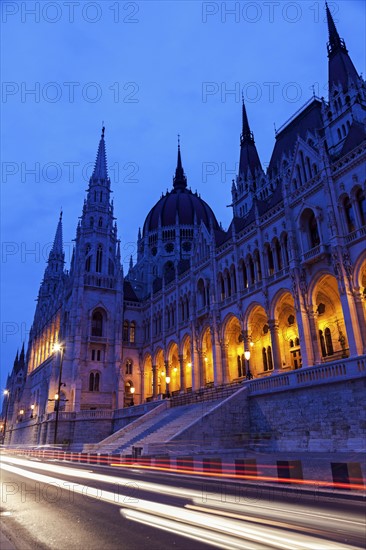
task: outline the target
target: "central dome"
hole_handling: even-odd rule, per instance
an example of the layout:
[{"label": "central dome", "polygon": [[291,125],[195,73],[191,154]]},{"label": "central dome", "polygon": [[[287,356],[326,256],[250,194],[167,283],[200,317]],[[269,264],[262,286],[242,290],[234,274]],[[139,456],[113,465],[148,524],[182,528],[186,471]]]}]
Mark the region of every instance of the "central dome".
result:
[{"label": "central dome", "polygon": [[219,229],[219,225],[212,210],[206,202],[196,193],[187,188],[187,179],[184,173],[181,158],[180,147],[178,144],[178,159],[176,171],[173,181],[173,189],[161,198],[150,211],[146,218],[143,228],[143,234],[144,236],[156,230],[160,227],[180,225],[192,226],[203,222],[208,229],[212,225],[214,229]]}]

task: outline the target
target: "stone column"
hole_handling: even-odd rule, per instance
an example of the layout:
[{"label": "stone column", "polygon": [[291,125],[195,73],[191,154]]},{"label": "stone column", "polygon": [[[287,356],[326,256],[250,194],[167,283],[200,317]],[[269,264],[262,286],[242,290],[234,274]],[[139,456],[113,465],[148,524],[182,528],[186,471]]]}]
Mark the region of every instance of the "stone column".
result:
[{"label": "stone column", "polygon": [[279,330],[279,326],[276,320],[268,320],[268,324],[271,336],[272,352],[273,357],[274,371],[280,372],[282,368],[281,354],[280,351]]},{"label": "stone column", "polygon": [[229,383],[228,361],[227,358],[228,348],[228,344],[224,343],[226,342],[221,342],[220,346],[221,350],[222,373],[222,383],[225,384]]},{"label": "stone column", "polygon": [[309,326],[309,321],[304,307],[300,306],[300,308],[295,308],[295,312],[298,329],[299,336],[302,361],[303,366],[306,367],[310,366],[314,364],[313,350],[310,327]]},{"label": "stone column", "polygon": [[361,339],[363,343],[363,348],[362,353],[366,355],[366,319],[365,310],[363,304],[362,296],[359,289],[355,289],[354,294],[354,299],[357,316],[361,334]]},{"label": "stone column", "polygon": [[141,405],[144,401],[145,397],[145,375],[143,366],[141,366],[140,371],[140,403]]},{"label": "stone column", "polygon": [[364,341],[362,342],[361,332],[355,303],[353,296],[350,291],[346,291],[340,295],[341,303],[343,312],[345,328],[346,328],[347,336],[349,347],[349,352],[351,356],[360,355],[364,352],[363,351]]},{"label": "stone column", "polygon": [[215,386],[222,384],[222,370],[221,351],[216,330],[212,329],[211,330],[212,356],[213,363],[214,383]]},{"label": "stone column", "polygon": [[184,358],[182,354],[179,355],[180,375],[180,389],[181,393],[184,393],[186,390],[186,380],[185,371]]},{"label": "stone column", "polygon": [[157,365],[152,365],[153,381],[153,398],[156,398],[158,394],[158,372]]},{"label": "stone column", "polygon": [[308,310],[308,316],[311,338],[313,352],[314,364],[318,364],[321,363],[320,347],[318,331],[316,322],[315,317],[316,313],[312,310]]}]

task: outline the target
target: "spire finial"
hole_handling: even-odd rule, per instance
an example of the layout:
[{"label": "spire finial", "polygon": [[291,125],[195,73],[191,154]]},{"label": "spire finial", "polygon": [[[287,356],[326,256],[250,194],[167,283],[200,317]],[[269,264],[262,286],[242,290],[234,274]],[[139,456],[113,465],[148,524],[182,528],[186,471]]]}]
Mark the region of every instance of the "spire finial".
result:
[{"label": "spire finial", "polygon": [[185,189],[187,186],[187,179],[184,173],[181,157],[180,140],[180,134],[178,134],[178,152],[177,165],[175,175],[173,179],[173,185],[174,189]]},{"label": "spire finial", "polygon": [[98,148],[97,156],[92,176],[92,180],[108,180],[107,162],[106,157],[105,142],[104,138],[105,128],[103,123],[102,132]]},{"label": "spire finial", "polygon": [[336,28],[334,20],[331,12],[327,2],[325,2],[325,6],[327,19],[329,39],[329,43],[327,45],[328,50],[328,54],[338,50],[342,50],[347,51],[345,44],[343,39],[341,39]]},{"label": "spire finial", "polygon": [[102,131],[101,138],[104,139],[105,130],[104,121],[102,121]]}]

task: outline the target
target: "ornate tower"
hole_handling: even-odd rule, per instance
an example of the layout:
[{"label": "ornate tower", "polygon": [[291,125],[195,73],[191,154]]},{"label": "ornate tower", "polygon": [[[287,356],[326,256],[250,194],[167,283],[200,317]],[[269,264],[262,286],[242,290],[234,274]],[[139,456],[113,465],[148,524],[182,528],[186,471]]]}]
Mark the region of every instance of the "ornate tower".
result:
[{"label": "ornate tower", "polygon": [[242,217],[246,215],[251,208],[253,202],[253,198],[256,194],[258,188],[264,184],[264,175],[254,139],[254,135],[250,128],[246,111],[245,105],[243,100],[242,107],[242,132],[240,138],[240,150],[239,171],[236,182],[233,179],[232,192],[232,198],[233,212],[235,217]]},{"label": "ornate tower", "polygon": [[103,127],[94,168],[89,184],[80,220],[78,224],[65,308],[62,330],[66,344],[65,359],[65,377],[69,377],[70,389],[69,401],[73,410],[100,408],[110,409],[115,407],[117,403],[118,374],[120,365],[122,336],[121,337],[123,293],[123,279],[120,258],[120,247],[117,235],[117,227],[113,213],[113,203],[110,198],[111,192],[111,183],[108,176],[104,132]]},{"label": "ornate tower", "polygon": [[345,42],[339,35],[329,8],[326,2],[326,10],[329,39],[327,46],[329,62],[328,69],[329,98],[327,103],[323,100],[323,112],[326,142],[330,155],[334,157],[343,154],[354,147],[364,135],[364,131],[366,103],[366,93],[365,82],[358,74],[348,53]]}]

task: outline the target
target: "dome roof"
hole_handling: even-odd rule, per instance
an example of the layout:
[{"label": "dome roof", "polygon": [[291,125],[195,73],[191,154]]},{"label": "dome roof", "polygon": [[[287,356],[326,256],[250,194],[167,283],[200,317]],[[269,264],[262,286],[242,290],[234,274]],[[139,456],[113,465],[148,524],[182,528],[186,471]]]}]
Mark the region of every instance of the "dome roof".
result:
[{"label": "dome roof", "polygon": [[173,189],[161,198],[150,211],[146,218],[143,229],[143,236],[158,229],[160,223],[162,227],[166,226],[183,225],[188,225],[193,226],[195,223],[200,224],[202,220],[208,229],[213,224],[214,229],[218,229],[219,225],[212,210],[204,200],[196,193],[187,188],[187,180],[183,170],[181,159],[180,147],[178,144],[178,159],[176,171],[173,183]]},{"label": "dome roof", "polygon": [[201,220],[205,223],[206,227],[210,229],[211,222],[215,230],[220,227],[212,210],[204,200],[188,189],[180,190],[173,189],[160,199],[150,211],[144,223],[143,234],[145,235],[150,232],[157,230],[159,226],[159,218],[162,227],[167,226],[174,226],[177,222],[181,225],[194,225],[194,223],[200,224]]}]

